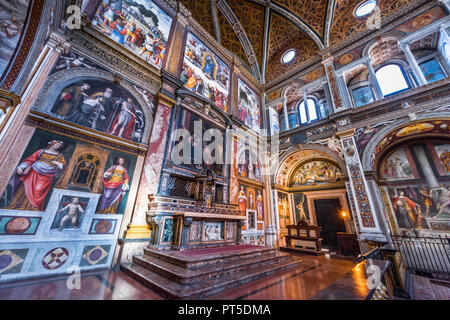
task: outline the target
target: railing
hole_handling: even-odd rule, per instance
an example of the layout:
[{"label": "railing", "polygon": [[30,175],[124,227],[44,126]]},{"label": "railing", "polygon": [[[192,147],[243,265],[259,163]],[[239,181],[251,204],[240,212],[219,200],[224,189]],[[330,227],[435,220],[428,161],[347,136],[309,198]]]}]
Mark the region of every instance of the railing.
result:
[{"label": "railing", "polygon": [[417,273],[424,273],[436,277],[444,277],[446,278],[450,276],[450,238],[438,235],[435,237],[421,237],[417,235],[409,236],[391,235],[392,241],[395,246],[400,252],[403,258],[406,267],[410,272]]}]

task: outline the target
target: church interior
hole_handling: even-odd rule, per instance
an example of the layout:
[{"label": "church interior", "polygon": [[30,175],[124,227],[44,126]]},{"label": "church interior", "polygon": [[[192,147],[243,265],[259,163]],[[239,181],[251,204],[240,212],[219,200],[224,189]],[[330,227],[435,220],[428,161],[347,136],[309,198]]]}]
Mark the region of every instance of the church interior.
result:
[{"label": "church interior", "polygon": [[450,0],[0,0],[0,295],[2,300],[450,300]]}]

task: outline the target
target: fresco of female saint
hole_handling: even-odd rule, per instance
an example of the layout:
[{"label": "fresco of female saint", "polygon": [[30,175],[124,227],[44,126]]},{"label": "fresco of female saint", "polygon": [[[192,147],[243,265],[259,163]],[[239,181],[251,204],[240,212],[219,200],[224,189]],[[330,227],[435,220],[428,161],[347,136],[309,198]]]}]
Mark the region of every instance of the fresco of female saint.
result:
[{"label": "fresco of female saint", "polygon": [[241,211],[245,212],[246,210],[246,208],[247,198],[245,194],[244,188],[242,185],[238,197],[239,211]]},{"label": "fresco of female saint", "polygon": [[116,165],[113,166],[106,171],[103,177],[104,190],[99,205],[98,213],[102,214],[117,214],[117,210],[120,203],[125,194],[129,190],[130,180],[127,170],[125,167],[125,159],[119,158]]},{"label": "fresco of female saint", "polygon": [[27,158],[18,166],[15,174],[11,182],[13,187],[12,196],[12,201],[7,209],[37,211],[44,211],[44,204],[55,178],[63,169],[66,163],[64,156],[58,151],[65,145],[60,141],[50,141],[46,149],[40,149]]},{"label": "fresco of female saint", "polygon": [[264,220],[263,203],[263,198],[260,190],[258,190],[258,194],[256,199],[256,203],[258,218],[258,220],[262,221]]},{"label": "fresco of female saint", "polygon": [[135,110],[132,97],[128,99],[122,103],[121,109],[119,113],[116,117],[113,123],[111,132],[110,133],[119,137],[127,139],[131,139],[133,134],[136,121],[136,117]]},{"label": "fresco of female saint", "polygon": [[395,211],[399,227],[402,228],[412,228],[421,227],[421,210],[419,204],[418,204],[407,197],[403,191],[400,191],[399,196],[394,200],[393,205]]}]

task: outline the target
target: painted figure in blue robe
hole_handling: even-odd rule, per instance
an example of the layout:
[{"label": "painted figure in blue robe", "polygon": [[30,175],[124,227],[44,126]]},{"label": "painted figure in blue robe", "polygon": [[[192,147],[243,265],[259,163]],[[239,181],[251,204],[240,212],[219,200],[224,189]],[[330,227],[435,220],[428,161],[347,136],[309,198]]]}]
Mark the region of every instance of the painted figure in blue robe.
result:
[{"label": "painted figure in blue robe", "polygon": [[212,53],[205,53],[203,60],[202,70],[208,78],[213,79],[211,80],[216,80],[216,76],[217,66],[215,60],[211,54]]}]

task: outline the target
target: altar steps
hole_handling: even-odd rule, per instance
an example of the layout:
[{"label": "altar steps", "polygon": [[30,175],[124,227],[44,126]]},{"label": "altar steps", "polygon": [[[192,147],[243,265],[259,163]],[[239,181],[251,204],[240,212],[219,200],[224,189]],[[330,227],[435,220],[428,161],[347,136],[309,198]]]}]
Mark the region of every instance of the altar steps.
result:
[{"label": "altar steps", "polygon": [[[122,271],[169,299],[201,299],[241,285],[300,265],[302,261],[285,253],[281,253],[273,249],[259,250],[250,249],[243,252],[216,255],[215,262],[214,258],[202,256],[196,257],[185,257],[177,252],[159,252],[149,249],[140,257],[134,257],[133,264],[126,266],[121,266]],[[197,268],[190,268],[191,263]]]}]

